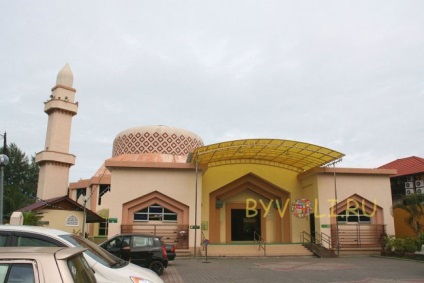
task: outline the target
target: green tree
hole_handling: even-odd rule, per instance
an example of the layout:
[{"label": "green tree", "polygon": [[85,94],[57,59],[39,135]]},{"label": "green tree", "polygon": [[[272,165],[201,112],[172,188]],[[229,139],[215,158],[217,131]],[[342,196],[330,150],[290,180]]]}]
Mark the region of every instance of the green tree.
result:
[{"label": "green tree", "polygon": [[424,227],[423,223],[424,217],[424,194],[412,194],[404,197],[402,203],[394,205],[392,209],[402,209],[408,213],[408,217],[405,218],[405,222],[416,232],[417,239],[422,231],[423,232]]},{"label": "green tree", "polygon": [[7,154],[9,158],[9,164],[4,167],[4,201],[3,206],[4,210],[3,212],[4,218],[9,219],[12,212],[25,206],[34,203],[36,200],[36,196],[38,179],[39,167],[35,162],[35,158],[33,155],[30,160],[13,142],[7,147]]},{"label": "green tree", "polygon": [[36,226],[40,226],[40,221],[43,217],[43,216],[35,212],[31,211],[25,211],[27,212],[23,212],[23,216],[24,220],[23,221],[23,225],[29,225]]}]

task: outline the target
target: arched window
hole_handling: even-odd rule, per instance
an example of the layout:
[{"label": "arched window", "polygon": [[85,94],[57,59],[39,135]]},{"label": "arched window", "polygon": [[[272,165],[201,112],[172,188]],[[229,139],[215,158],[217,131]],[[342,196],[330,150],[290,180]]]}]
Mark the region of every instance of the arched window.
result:
[{"label": "arched window", "polygon": [[174,212],[157,204],[154,204],[134,213],[134,221],[154,221],[173,222],[177,222],[177,213]]},{"label": "arched window", "polygon": [[371,217],[364,214],[362,210],[358,208],[354,209],[354,207],[351,207],[351,209],[342,211],[342,212],[338,214],[337,219],[338,223],[371,223]]},{"label": "arched window", "polygon": [[70,215],[66,220],[66,226],[79,226],[79,222],[78,218],[74,215]]}]

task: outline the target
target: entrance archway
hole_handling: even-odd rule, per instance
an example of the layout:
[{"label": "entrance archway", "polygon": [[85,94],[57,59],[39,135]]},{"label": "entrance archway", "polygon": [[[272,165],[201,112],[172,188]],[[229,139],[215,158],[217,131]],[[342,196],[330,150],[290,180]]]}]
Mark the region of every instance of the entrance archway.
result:
[{"label": "entrance archway", "polygon": [[[189,207],[186,205],[157,191],[155,191],[123,204],[122,209],[122,218],[121,233],[138,233],[160,235],[165,242],[169,244],[174,244],[176,248],[188,248],[189,216]],[[160,217],[152,219],[151,217],[136,220],[134,215],[147,208],[163,208],[164,216],[170,212],[177,215],[176,219],[171,220]],[[140,214],[161,215],[159,211],[154,210],[155,213],[143,212]]]},{"label": "entrance archway", "polygon": [[[268,204],[277,200],[283,204],[289,197],[289,193],[283,189],[263,179],[252,173],[250,173],[216,190],[209,195],[209,211],[210,231],[209,236],[211,241],[218,243],[223,242],[230,243],[234,241],[248,241],[250,236],[253,241],[253,227],[266,240],[266,233],[272,233],[273,242],[290,242],[290,218],[288,213],[281,217],[275,213],[275,207],[269,208],[274,212],[272,218],[267,217],[265,209],[261,206],[256,207],[257,216],[241,217],[242,213],[246,214],[247,199],[240,199],[240,196],[248,195],[254,195],[255,199],[251,199],[259,205],[261,202]],[[221,227],[221,220],[223,215],[220,210],[225,208],[225,224]],[[245,232],[239,231],[232,231],[235,229],[245,229]],[[267,230],[267,223],[273,226]],[[225,233],[221,235],[222,228],[225,228]],[[271,216],[273,212],[267,211]],[[242,223],[234,223],[238,221],[242,221]]]}]

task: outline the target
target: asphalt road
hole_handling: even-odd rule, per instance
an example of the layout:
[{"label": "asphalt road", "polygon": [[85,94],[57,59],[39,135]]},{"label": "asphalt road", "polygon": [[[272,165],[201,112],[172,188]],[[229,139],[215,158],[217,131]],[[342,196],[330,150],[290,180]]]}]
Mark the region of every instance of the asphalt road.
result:
[{"label": "asphalt road", "polygon": [[195,283],[206,282],[323,282],[362,282],[376,283],[389,282],[424,282],[424,261],[409,260],[371,256],[361,257],[322,258],[310,257],[278,257],[256,258],[207,258],[178,258],[170,264],[161,277],[166,283],[179,282]]}]

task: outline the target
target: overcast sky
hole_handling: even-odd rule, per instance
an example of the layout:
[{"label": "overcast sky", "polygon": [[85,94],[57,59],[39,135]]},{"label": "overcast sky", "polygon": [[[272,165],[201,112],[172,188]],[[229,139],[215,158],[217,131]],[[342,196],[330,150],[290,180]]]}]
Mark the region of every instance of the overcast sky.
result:
[{"label": "overcast sky", "polygon": [[111,157],[113,140],[118,133],[130,127],[153,125],[166,125],[193,131],[201,137],[205,144],[248,138],[266,138],[287,139],[311,143],[330,148],[346,155],[338,166],[375,168],[396,159],[412,156],[424,157],[424,1],[390,0],[281,1],[277,0],[141,1],[76,0],[70,1],[12,1],[0,0],[0,133],[7,132],[8,143],[14,143],[30,157],[44,148],[48,117],[43,110],[59,71],[68,62],[73,72],[79,113],[73,119],[70,153],[77,155],[76,164],[71,169],[71,181],[92,177],[104,160]]}]

